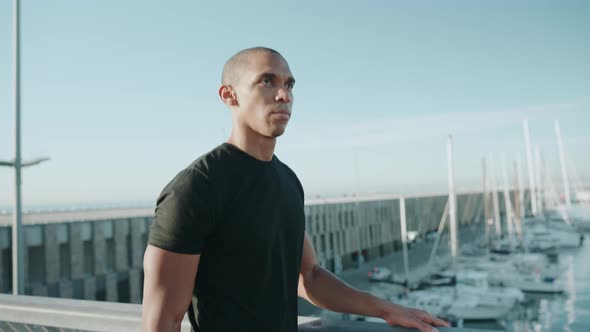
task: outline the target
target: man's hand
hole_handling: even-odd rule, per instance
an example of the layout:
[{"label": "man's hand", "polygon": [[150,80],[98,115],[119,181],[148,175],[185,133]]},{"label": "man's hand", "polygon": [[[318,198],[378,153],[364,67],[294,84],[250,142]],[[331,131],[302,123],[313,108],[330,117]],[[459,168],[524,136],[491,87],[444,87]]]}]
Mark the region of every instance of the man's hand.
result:
[{"label": "man's hand", "polygon": [[394,304],[390,304],[384,313],[382,317],[389,325],[401,326],[411,328],[416,328],[423,332],[430,332],[439,331],[432,326],[450,327],[450,325],[446,322],[438,318],[432,316],[426,312],[421,310],[409,308]]}]

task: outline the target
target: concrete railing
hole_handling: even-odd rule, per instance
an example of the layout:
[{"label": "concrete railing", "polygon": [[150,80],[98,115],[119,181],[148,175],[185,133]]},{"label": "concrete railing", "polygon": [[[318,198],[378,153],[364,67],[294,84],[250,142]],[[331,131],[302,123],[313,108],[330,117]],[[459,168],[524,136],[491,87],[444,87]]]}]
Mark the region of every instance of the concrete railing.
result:
[{"label": "concrete railing", "polygon": [[[53,298],[30,296],[16,296],[4,294],[0,294],[0,322],[10,322],[16,324],[22,324],[88,331],[139,331],[141,324],[141,306],[137,304],[130,304]],[[299,316],[299,331],[336,332],[369,332],[390,331],[388,332],[416,331],[415,329],[395,328],[383,324],[352,321],[326,321],[313,317],[305,317]],[[476,332],[477,330],[470,329],[438,328],[442,332],[458,331],[465,332]],[[191,331],[190,324],[186,316],[182,324],[182,331]]]}]

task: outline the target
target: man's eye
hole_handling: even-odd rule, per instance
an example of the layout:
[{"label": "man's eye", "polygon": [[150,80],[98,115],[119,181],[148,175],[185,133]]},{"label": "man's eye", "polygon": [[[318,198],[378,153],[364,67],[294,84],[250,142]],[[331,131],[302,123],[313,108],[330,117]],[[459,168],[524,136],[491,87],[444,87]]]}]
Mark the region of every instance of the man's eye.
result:
[{"label": "man's eye", "polygon": [[265,85],[269,85],[271,82],[271,80],[267,78],[266,78],[262,80],[262,83]]},{"label": "man's eye", "polygon": [[294,83],[291,82],[286,84],[289,89],[293,89],[294,87]]}]

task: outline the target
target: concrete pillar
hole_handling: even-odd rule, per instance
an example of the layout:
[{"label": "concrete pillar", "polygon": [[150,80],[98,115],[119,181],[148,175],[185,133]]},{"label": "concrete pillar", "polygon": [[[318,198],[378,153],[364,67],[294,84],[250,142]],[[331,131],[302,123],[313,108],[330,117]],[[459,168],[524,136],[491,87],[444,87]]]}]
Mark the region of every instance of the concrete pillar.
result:
[{"label": "concrete pillar", "polygon": [[69,231],[70,260],[71,266],[71,279],[81,279],[84,274],[84,252],[82,236],[82,227],[81,223],[75,222],[70,224]]},{"label": "concrete pillar", "polygon": [[0,227],[0,292],[9,292],[12,290],[10,288],[11,286],[8,281],[11,274],[11,262],[8,260],[4,260],[5,251],[8,255],[8,248],[11,246],[11,241],[10,228],[6,227]]},{"label": "concrete pillar", "polygon": [[118,300],[118,278],[117,273],[110,273],[106,275],[105,282],[106,301],[111,302],[117,302]]},{"label": "concrete pillar", "polygon": [[127,271],[129,268],[129,256],[128,251],[127,236],[129,232],[129,221],[126,219],[122,219],[114,221],[114,231],[113,238],[114,236],[115,264],[115,271]]},{"label": "concrete pillar", "polygon": [[143,222],[145,226],[144,227],[146,231],[145,232],[143,235],[144,239],[142,242],[144,245],[144,249],[141,251],[144,252],[146,247],[147,247],[147,243],[149,238],[149,231],[151,226],[153,222],[153,217],[148,217],[150,218],[144,218],[144,220]]},{"label": "concrete pillar", "polygon": [[76,224],[78,224],[80,228],[80,236],[82,243],[82,273],[83,277],[91,275],[95,275],[94,269],[95,265],[95,255],[94,251],[93,230],[93,222],[80,222]]},{"label": "concrete pillar", "polygon": [[[9,271],[7,262],[4,262],[4,250],[0,245],[0,293],[2,293],[9,292],[7,278],[8,274],[5,272]],[[1,228],[0,231],[1,233]]]},{"label": "concrete pillar", "polygon": [[141,270],[137,269],[130,269],[129,272],[129,280],[130,302],[133,303],[137,303],[137,304],[141,303],[141,280],[142,276],[141,274]]},{"label": "concrete pillar", "polygon": [[69,280],[61,280],[58,285],[59,289],[59,297],[62,298],[73,298],[73,285],[71,281]]},{"label": "concrete pillar", "polygon": [[410,199],[406,199],[406,206],[407,230],[410,231],[417,231],[418,229],[418,208],[419,202],[418,204],[419,199],[415,198],[408,198]]},{"label": "concrete pillar", "polygon": [[96,278],[92,277],[88,277],[84,279],[83,284],[83,298],[86,300],[96,300]]},{"label": "concrete pillar", "polygon": [[342,257],[343,270],[348,270],[346,269],[354,268],[356,265],[354,261],[353,262],[352,254],[348,254]]},{"label": "concrete pillar", "polygon": [[484,214],[483,195],[484,194],[477,194],[477,199],[476,206],[475,217],[478,222],[483,222],[485,219]]},{"label": "concrete pillar", "polygon": [[[399,200],[400,199],[396,199],[392,201],[393,219],[392,226],[393,224],[393,241],[400,241],[401,239],[401,228]],[[393,247],[397,250],[396,246]]]},{"label": "concrete pillar", "polygon": [[131,241],[131,267],[141,269],[143,265],[143,261],[144,249],[146,245],[144,242],[144,235],[147,231],[145,223],[143,222],[143,218],[138,219],[133,219],[130,221]]},{"label": "concrete pillar", "polygon": [[478,193],[473,193],[469,196],[471,197],[470,208],[470,212],[469,216],[470,220],[469,223],[472,224],[480,220],[478,215],[480,210],[479,208],[479,204],[480,200],[479,201],[480,194]]},{"label": "concrete pillar", "polygon": [[57,224],[44,224],[43,227],[43,246],[45,261],[44,259],[45,267],[45,284],[51,284],[55,283],[59,280],[60,272],[59,246],[57,236]]},{"label": "concrete pillar", "polygon": [[106,273],[106,264],[107,254],[105,236],[105,221],[96,221],[92,224],[93,226],[93,237],[94,267],[94,275],[101,275]]},{"label": "concrete pillar", "polygon": [[461,226],[470,222],[470,212],[471,208],[470,204],[472,199],[472,195],[468,194],[464,194],[460,195],[457,195],[457,208],[458,224]]},{"label": "concrete pillar", "polygon": [[341,273],[343,269],[342,258],[342,257],[338,255],[334,257],[334,273],[336,274]]},{"label": "concrete pillar", "polygon": [[335,258],[336,258],[340,257],[343,253],[343,231],[339,230],[334,233],[335,238],[334,239],[335,245]]},{"label": "concrete pillar", "polygon": [[34,226],[27,225],[23,225],[23,234],[24,240],[23,249],[23,268],[24,278],[25,288],[26,288],[30,281],[29,274],[29,249],[30,243],[28,234]]}]

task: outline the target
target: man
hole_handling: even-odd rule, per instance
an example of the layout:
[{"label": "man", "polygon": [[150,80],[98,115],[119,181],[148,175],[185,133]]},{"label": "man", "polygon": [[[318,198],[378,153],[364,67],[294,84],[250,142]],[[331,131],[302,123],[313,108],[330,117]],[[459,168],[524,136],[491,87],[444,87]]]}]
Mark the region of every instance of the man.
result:
[{"label": "man", "polygon": [[383,318],[390,324],[417,328],[424,332],[434,331],[430,325],[446,326],[445,322],[418,310],[401,307],[352,288],[318,264],[314,250],[304,228],[305,224],[303,189],[295,174],[274,155],[276,139],[284,133],[292,112],[294,79],[285,58],[272,49],[258,47],[241,51],[230,59],[224,67],[219,97],[231,109],[233,126],[229,141],[199,158],[175,177],[164,189],[158,200],[144,261],[145,272],[142,323],[143,331],[178,331],[183,317],[187,310],[194,330],[206,332],[244,331],[292,332],[297,330],[297,295],[319,307],[336,311]]}]

